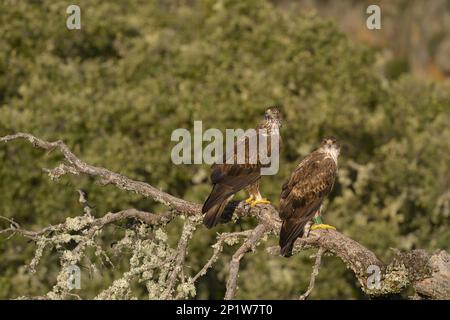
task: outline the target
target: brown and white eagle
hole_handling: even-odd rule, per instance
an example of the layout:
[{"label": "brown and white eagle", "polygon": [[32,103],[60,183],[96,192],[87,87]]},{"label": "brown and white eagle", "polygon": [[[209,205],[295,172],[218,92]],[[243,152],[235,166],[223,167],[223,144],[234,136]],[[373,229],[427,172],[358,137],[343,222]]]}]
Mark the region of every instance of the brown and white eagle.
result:
[{"label": "brown and white eagle", "polygon": [[279,214],[283,222],[280,233],[280,255],[287,257],[291,256],[294,242],[297,238],[302,236],[306,225],[313,219],[315,224],[311,227],[312,230],[317,229],[336,229],[333,227],[322,223],[320,212],[322,203],[326,197],[332,190],[337,174],[338,166],[338,157],[340,152],[340,148],[339,144],[335,138],[331,137],[323,140],[319,148],[314,151],[304,158],[297,166],[288,181],[283,185],[281,194]]},{"label": "brown and white eagle", "polygon": [[[234,148],[235,152],[232,153],[233,161],[227,161],[227,154],[223,155],[223,163],[219,164],[217,163],[212,166],[211,181],[213,185],[212,191],[203,206],[202,211],[205,215],[203,221],[206,227],[211,228],[220,222],[224,210],[227,204],[233,197],[236,193],[245,188],[249,194],[249,198],[245,201],[252,206],[261,203],[271,203],[260,195],[259,184],[261,176],[261,169],[263,166],[260,161],[259,155],[253,158],[256,155],[251,153],[256,151],[249,148],[249,137],[244,137],[234,143]],[[263,121],[257,127],[255,131],[256,138],[259,146],[259,134],[267,135],[267,150],[269,154],[271,149],[270,145],[272,135],[279,137],[279,129],[281,125],[281,114],[277,108],[271,107],[266,110]],[[240,165],[237,158],[237,152],[243,145],[244,143],[245,153],[245,159]],[[255,161],[251,161],[250,159],[255,159]]]}]

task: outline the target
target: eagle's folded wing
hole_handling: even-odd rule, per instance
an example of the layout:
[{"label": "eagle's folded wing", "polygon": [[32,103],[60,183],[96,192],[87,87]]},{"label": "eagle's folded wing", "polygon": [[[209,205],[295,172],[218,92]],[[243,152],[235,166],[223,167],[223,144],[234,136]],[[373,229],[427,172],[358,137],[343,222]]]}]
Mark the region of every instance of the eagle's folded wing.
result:
[{"label": "eagle's folded wing", "polygon": [[301,162],[291,176],[288,182],[283,185],[282,190],[280,204],[280,218],[284,221],[280,235],[280,244],[282,248],[291,246],[296,238],[302,235],[304,226],[312,219],[316,211],[319,210],[324,199],[332,189],[336,174],[336,164],[332,159],[318,155],[313,153]]}]

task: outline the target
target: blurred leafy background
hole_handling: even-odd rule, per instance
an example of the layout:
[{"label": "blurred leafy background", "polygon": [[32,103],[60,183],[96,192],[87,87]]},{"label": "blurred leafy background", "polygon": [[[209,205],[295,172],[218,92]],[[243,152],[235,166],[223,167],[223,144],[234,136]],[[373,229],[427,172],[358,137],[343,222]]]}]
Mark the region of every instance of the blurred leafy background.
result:
[{"label": "blurred leafy background", "polygon": [[[382,30],[370,31],[365,26],[367,1],[263,1],[259,0],[121,1],[79,0],[82,30],[68,30],[65,25],[67,1],[26,1],[2,0],[0,7],[0,136],[19,131],[29,132],[47,140],[62,139],[85,161],[149,183],[177,196],[201,203],[209,193],[209,168],[205,165],[173,165],[170,159],[171,133],[176,128],[192,129],[194,120],[202,120],[205,128],[254,127],[268,105],[281,105],[285,120],[282,132],[284,142],[279,175],[263,178],[262,193],[277,205],[281,185],[301,158],[314,148],[324,135],[336,135],[343,144],[338,182],[327,204],[325,220],[387,260],[393,254],[391,248],[449,249],[450,181],[450,112],[449,55],[450,1],[439,1],[374,1],[382,7]],[[44,154],[23,141],[0,146],[0,214],[15,219],[23,226],[34,230],[82,213],[75,189],[82,188],[88,192],[96,215],[131,207],[152,211],[161,210],[147,199],[110,187],[99,187],[89,178],[67,177],[58,182],[50,181],[42,169],[54,166],[62,158],[56,153]],[[269,257],[263,247],[243,259],[237,298],[250,299],[268,298],[279,299],[295,297],[307,288],[312,263],[308,252],[291,258]],[[25,266],[33,256],[34,244],[17,236],[8,240],[0,238],[0,298],[43,294],[54,284],[58,265],[54,252],[48,253],[36,274],[29,274]],[[336,257],[326,257],[311,298],[347,299],[364,298],[351,272]],[[217,232],[252,228],[256,221],[243,219],[237,223],[222,225],[211,230],[198,228],[190,247],[187,274],[196,273],[209,257]],[[228,263],[235,248],[227,248],[215,266],[198,285],[198,299],[223,298]],[[101,277],[84,273],[80,295],[89,298],[106,286],[128,266],[125,258],[115,256],[116,268],[101,267]],[[106,248],[123,232],[120,227],[107,229],[102,239]],[[180,221],[170,224],[171,240],[175,243],[180,231]],[[274,245],[277,239],[270,239],[266,245]],[[143,298],[141,290],[137,286],[136,295]]]}]

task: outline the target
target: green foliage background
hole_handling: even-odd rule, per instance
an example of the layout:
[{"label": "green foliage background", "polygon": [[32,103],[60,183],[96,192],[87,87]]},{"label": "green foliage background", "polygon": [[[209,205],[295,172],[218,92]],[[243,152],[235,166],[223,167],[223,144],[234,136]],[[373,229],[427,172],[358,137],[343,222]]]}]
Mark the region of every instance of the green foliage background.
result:
[{"label": "green foliage background", "polygon": [[[297,11],[284,11],[260,0],[199,0],[186,4],[181,1],[80,1],[82,30],[66,29],[66,9],[70,2],[58,1],[3,1],[0,5],[0,137],[21,130],[49,140],[62,139],[85,161],[150,183],[172,194],[201,203],[209,192],[208,165],[173,166],[170,159],[171,133],[176,128],[192,129],[194,120],[202,120],[204,126],[217,128],[254,127],[268,105],[282,105],[285,121],[282,133],[284,141],[279,175],[263,178],[262,193],[277,205],[281,186],[299,160],[316,146],[324,135],[336,135],[342,143],[339,179],[327,205],[325,220],[371,249],[383,259],[388,259],[394,248],[449,249],[450,178],[450,84],[426,82],[407,74],[394,81],[386,80],[375,65],[377,51],[351,42],[329,21]],[[147,199],[110,187],[99,187],[89,178],[67,177],[58,182],[50,181],[42,169],[54,166],[62,158],[55,152],[46,155],[23,141],[0,146],[0,215],[15,218],[24,228],[37,229],[81,213],[75,189],[82,188],[88,192],[97,216],[113,211],[132,207],[155,211],[162,210]],[[238,298],[293,298],[307,288],[311,265],[310,252],[290,258],[269,257],[262,247],[245,257],[239,279]],[[54,251],[47,254],[37,273],[30,275],[24,266],[32,257],[34,245],[17,236],[8,240],[0,238],[0,298],[43,294],[53,285],[58,265]],[[336,257],[326,257],[311,298],[363,298],[354,277]],[[256,221],[244,219],[233,225],[223,225],[210,230],[198,228],[190,247],[187,273],[195,273],[208,259],[217,232],[251,228]],[[218,263],[198,285],[198,298],[223,298],[228,263],[234,248],[227,248]],[[99,266],[102,276],[83,282],[81,296],[90,297],[106,286],[126,268],[126,259],[115,257],[117,269]],[[122,231],[112,228],[103,238],[105,247],[110,245]],[[177,220],[171,227],[170,233],[175,244],[180,224]],[[144,298],[141,288],[136,287],[136,295]],[[266,245],[274,245],[277,239],[270,239]]]}]

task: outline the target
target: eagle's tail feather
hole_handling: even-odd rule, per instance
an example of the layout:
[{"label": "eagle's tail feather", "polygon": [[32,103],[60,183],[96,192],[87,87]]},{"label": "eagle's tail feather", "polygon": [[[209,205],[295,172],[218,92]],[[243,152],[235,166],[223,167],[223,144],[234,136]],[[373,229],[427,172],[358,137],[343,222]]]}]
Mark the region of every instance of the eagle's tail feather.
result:
[{"label": "eagle's tail feather", "polygon": [[206,200],[203,205],[202,209],[202,213],[206,213],[207,212],[218,203],[222,202],[225,199],[229,197],[232,193],[232,189],[229,187],[225,185],[215,184],[211,192]]},{"label": "eagle's tail feather", "polygon": [[295,240],[303,235],[304,228],[308,221],[309,220],[303,220],[299,222],[290,221],[288,220],[284,220],[280,232],[280,238],[279,242],[280,248],[280,254],[285,257],[289,257],[292,255],[292,251]]},{"label": "eagle's tail feather", "polygon": [[223,200],[220,202],[213,205],[205,214],[203,220],[204,225],[209,229],[213,227],[220,222],[221,217],[224,210],[230,198],[226,198],[228,199]]},{"label": "eagle's tail feather", "polygon": [[214,185],[213,189],[207,200],[205,202],[202,208],[202,211],[205,215],[203,219],[204,224],[207,228],[211,228],[215,226],[220,220],[223,212],[227,204],[231,199],[233,195],[231,188],[221,185]]}]

